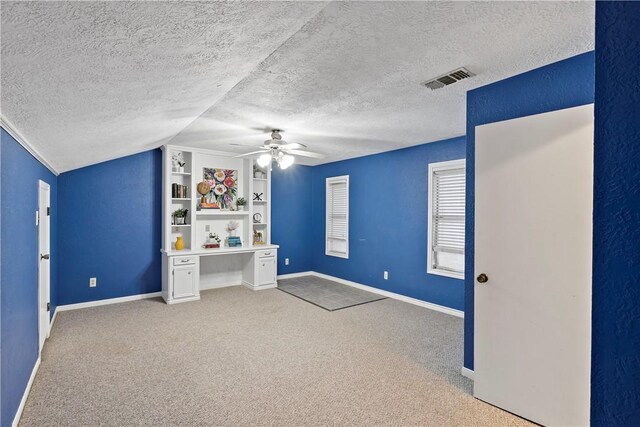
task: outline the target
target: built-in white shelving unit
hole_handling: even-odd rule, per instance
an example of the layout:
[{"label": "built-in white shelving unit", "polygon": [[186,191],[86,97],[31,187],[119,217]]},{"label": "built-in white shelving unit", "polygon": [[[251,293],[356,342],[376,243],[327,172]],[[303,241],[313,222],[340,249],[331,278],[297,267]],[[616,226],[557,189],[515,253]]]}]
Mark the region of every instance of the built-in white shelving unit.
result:
[{"label": "built-in white shelving unit", "polygon": [[[235,154],[203,149],[166,145],[163,149],[163,298],[169,303],[195,300],[199,298],[199,289],[242,284],[254,289],[262,289],[275,286],[277,247],[271,243],[271,172],[269,168],[260,168],[254,159],[236,158]],[[198,183],[204,180],[204,168],[231,170],[237,171],[235,177],[237,193],[235,199],[242,197],[248,202],[243,208],[232,203],[227,209],[200,209],[201,196],[197,191]],[[228,247],[227,242],[227,226],[232,220],[240,224],[234,235],[241,237],[242,247]],[[203,248],[209,233],[216,233],[222,241],[219,248]],[[188,209],[184,224],[175,224],[174,211]],[[176,165],[171,159],[179,153],[183,166]],[[184,249],[176,250],[176,242],[180,236],[184,243]],[[180,192],[175,191],[180,186]]]}]

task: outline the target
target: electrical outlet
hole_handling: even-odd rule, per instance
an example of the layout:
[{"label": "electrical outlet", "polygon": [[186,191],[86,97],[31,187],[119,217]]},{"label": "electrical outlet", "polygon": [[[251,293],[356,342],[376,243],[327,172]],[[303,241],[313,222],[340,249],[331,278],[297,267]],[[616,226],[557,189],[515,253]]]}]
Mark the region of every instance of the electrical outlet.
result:
[{"label": "electrical outlet", "polygon": [[89,286],[92,287],[96,287],[97,285],[97,278],[93,277],[91,278],[90,279]]},{"label": "electrical outlet", "polygon": [[388,280],[389,276],[389,275],[388,271],[384,271],[383,276],[384,280]]},{"label": "electrical outlet", "polygon": [[289,265],[289,258],[285,258],[285,265]]}]

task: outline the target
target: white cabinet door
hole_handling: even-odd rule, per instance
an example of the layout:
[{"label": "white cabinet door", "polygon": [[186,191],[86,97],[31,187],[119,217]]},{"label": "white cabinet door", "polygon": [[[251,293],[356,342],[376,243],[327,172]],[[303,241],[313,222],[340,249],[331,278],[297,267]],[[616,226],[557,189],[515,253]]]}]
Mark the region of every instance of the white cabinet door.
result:
[{"label": "white cabinet door", "polygon": [[475,352],[474,395],[478,398],[543,425],[589,425],[590,405],[592,210],[593,184],[593,104],[476,127],[475,154],[475,276]]},{"label": "white cabinet door", "polygon": [[276,257],[265,257],[263,258],[258,258],[257,279],[257,285],[260,286],[272,284],[276,283]]},{"label": "white cabinet door", "polygon": [[195,269],[192,265],[188,267],[177,267],[173,269],[173,298],[192,297],[196,295],[195,284]]}]

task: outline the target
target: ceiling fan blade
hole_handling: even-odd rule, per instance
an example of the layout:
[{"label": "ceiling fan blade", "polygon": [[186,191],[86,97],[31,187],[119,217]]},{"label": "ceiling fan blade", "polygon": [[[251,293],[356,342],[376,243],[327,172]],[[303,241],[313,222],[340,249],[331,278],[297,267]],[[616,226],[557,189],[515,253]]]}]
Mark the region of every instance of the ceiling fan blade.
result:
[{"label": "ceiling fan blade", "polygon": [[300,150],[286,150],[287,153],[303,157],[307,157],[321,159],[325,158],[325,155],[318,153],[308,151]]},{"label": "ceiling fan blade", "polygon": [[265,153],[265,150],[258,150],[260,151],[256,151],[247,153],[234,156],[236,158],[246,157],[249,156],[257,154],[261,154]]},{"label": "ceiling fan blade", "polygon": [[307,146],[303,144],[299,143],[285,143],[287,144],[280,145],[279,149],[280,148],[282,149],[289,150],[303,148],[307,148]]}]

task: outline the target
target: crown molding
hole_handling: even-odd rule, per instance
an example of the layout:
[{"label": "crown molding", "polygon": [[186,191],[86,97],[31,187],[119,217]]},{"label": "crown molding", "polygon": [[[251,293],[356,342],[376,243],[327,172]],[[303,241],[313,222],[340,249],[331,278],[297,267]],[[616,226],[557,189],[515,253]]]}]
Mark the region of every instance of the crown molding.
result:
[{"label": "crown molding", "polygon": [[24,148],[35,158],[55,175],[59,175],[59,173],[44,157],[34,146],[30,144],[18,130],[11,123],[4,115],[0,115],[0,126],[20,144]]}]

